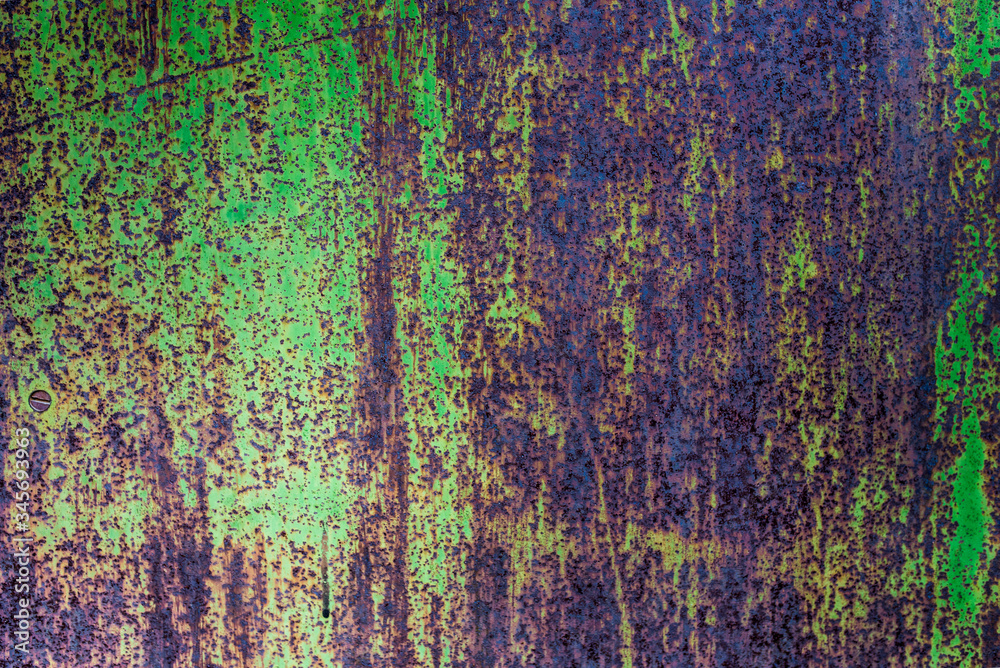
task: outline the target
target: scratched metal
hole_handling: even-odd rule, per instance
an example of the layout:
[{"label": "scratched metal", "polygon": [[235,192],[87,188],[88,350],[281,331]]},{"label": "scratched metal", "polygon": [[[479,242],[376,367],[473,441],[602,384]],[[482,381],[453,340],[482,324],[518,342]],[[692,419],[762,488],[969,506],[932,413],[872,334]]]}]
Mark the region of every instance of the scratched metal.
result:
[{"label": "scratched metal", "polygon": [[[1,6],[2,415],[6,442],[20,426],[30,428],[34,613],[28,656],[13,648],[14,560],[4,541],[1,633],[7,666],[91,667],[576,666],[675,667],[1000,666],[1000,308],[998,302],[1000,68],[1000,6],[997,1],[633,0],[446,0],[343,4],[230,0],[9,0]],[[14,456],[6,457],[1,502],[7,539],[23,534],[12,525]],[[52,407],[36,414],[26,400],[37,388],[51,392]]]}]

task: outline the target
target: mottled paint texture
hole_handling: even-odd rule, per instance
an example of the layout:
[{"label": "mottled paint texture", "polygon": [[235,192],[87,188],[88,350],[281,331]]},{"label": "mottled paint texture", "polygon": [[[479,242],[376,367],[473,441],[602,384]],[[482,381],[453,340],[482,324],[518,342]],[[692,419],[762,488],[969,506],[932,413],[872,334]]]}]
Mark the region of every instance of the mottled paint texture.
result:
[{"label": "mottled paint texture", "polygon": [[[31,529],[14,528],[13,455],[4,459],[1,639],[8,666],[196,668],[575,666],[671,667],[1000,666],[1000,258],[1000,4],[995,0],[710,0],[409,0],[332,5],[310,0],[8,0],[1,5],[0,402],[5,441],[21,426],[31,430]],[[34,537],[32,653],[13,651],[13,536]],[[49,390],[54,406],[37,414],[26,403],[32,389]]]}]

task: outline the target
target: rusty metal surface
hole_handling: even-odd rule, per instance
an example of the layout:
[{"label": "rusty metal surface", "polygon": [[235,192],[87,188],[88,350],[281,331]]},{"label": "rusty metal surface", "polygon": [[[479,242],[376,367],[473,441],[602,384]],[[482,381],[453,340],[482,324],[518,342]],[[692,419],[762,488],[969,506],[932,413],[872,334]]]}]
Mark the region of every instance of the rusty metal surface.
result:
[{"label": "rusty metal surface", "polygon": [[[1000,10],[995,2],[597,1],[318,3],[21,0],[2,4],[2,217],[2,414],[9,451],[4,466],[3,646],[8,666],[278,667],[351,666],[1000,666],[997,257]],[[29,641],[19,649],[18,626],[18,538],[31,540]],[[28,407],[34,390],[52,394],[46,412]]]}]

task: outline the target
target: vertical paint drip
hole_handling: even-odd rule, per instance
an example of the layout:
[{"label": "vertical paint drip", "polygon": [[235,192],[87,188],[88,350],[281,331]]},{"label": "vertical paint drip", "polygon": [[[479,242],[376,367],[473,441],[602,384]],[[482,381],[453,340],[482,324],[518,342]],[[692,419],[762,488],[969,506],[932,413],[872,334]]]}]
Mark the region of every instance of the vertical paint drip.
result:
[{"label": "vertical paint drip", "polygon": [[322,614],[323,618],[329,618],[330,614],[330,593],[328,571],[328,539],[327,522],[325,519],[323,524],[322,539],[321,572],[320,576],[322,584]]}]

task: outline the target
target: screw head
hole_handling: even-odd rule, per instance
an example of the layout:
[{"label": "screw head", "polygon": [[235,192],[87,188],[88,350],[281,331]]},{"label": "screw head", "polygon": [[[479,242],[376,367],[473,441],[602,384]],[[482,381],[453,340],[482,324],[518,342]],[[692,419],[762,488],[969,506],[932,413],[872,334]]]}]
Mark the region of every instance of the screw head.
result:
[{"label": "screw head", "polygon": [[49,408],[51,404],[51,399],[49,393],[43,390],[36,390],[29,396],[29,404],[31,408],[37,412],[43,412]]}]

